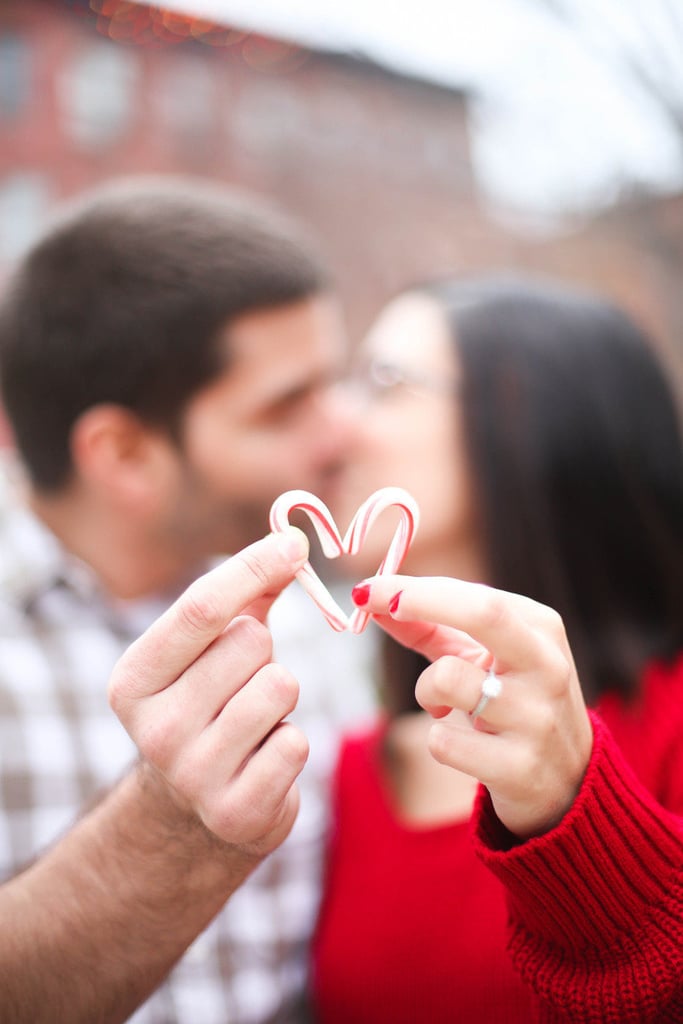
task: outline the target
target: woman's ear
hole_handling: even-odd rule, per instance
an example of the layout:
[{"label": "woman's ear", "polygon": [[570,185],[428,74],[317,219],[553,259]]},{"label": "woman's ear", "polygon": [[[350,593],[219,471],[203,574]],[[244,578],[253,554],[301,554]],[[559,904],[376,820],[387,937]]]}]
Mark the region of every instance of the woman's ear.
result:
[{"label": "woman's ear", "polygon": [[122,406],[111,403],[93,406],[80,415],[72,429],[71,440],[72,458],[79,478],[85,484],[124,504],[145,502],[156,493],[160,482],[160,474],[167,462],[170,443],[162,433],[146,424],[134,413]]}]

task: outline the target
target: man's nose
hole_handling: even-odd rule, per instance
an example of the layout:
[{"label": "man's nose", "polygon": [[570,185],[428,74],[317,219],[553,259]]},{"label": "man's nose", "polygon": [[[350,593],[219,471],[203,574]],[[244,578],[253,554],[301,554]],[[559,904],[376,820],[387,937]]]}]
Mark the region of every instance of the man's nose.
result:
[{"label": "man's nose", "polygon": [[319,410],[325,425],[324,430],[331,450],[342,451],[351,444],[357,433],[362,412],[361,404],[357,390],[344,381],[337,381],[327,386],[321,393],[319,397]]}]

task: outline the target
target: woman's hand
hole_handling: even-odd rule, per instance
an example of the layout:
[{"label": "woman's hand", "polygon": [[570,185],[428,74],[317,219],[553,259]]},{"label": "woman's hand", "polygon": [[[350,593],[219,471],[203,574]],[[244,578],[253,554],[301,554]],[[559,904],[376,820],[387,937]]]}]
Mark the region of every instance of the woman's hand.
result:
[{"label": "woman's hand", "polygon": [[[546,832],[559,822],[574,801],[592,752],[592,730],[562,620],[556,612],[529,599],[484,586],[444,577],[381,576],[368,580],[354,590],[354,599],[397,641],[420,652],[432,662],[417,681],[416,698],[435,720],[429,735],[429,749],[436,760],[476,777],[488,788],[497,816],[510,832],[522,839]],[[482,685],[490,668],[503,683],[500,695],[491,698],[478,718],[470,717],[482,695]]]}]

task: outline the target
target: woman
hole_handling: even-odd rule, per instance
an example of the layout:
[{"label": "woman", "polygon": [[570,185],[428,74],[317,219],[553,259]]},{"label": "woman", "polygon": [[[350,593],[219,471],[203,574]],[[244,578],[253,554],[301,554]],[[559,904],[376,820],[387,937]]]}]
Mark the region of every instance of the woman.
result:
[{"label": "woman", "polygon": [[[314,953],[313,991],[319,1021],[378,1021],[673,1021],[683,1017],[683,456],[674,400],[650,345],[628,318],[602,300],[543,282],[492,280],[432,284],[400,296],[383,312],[368,338],[361,373],[368,399],[332,511],[342,526],[369,492],[385,484],[405,486],[421,504],[421,526],[404,568],[411,576],[370,578],[354,589],[354,602],[374,614],[389,636],[381,678],[386,713],[372,732],[348,738],[339,761],[328,882]],[[374,573],[393,523],[374,529],[353,571]]]}]

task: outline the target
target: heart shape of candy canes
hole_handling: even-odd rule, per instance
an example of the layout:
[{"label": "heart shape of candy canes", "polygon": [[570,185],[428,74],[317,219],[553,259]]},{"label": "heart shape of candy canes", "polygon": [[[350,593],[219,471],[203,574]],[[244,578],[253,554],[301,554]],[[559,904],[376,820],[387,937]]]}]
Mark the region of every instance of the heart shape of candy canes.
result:
[{"label": "heart shape of candy canes", "polygon": [[[323,553],[329,558],[357,554],[373,524],[381,513],[391,506],[397,506],[401,513],[400,521],[384,558],[376,574],[392,574],[397,572],[411,544],[419,523],[419,508],[414,498],[404,489],[397,487],[384,487],[373,493],[357,510],[343,539],[328,508],[318,497],[307,491],[295,489],[283,493],[274,502],[270,511],[270,527],[273,532],[279,532],[289,527],[289,513],[298,508],[307,513],[319,538]],[[346,630],[359,634],[364,630],[370,618],[370,614],[358,608],[349,616],[341,609],[308,560],[296,575],[305,590],[320,608],[331,627],[340,632]]]}]

